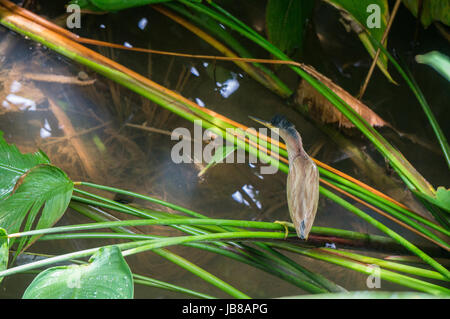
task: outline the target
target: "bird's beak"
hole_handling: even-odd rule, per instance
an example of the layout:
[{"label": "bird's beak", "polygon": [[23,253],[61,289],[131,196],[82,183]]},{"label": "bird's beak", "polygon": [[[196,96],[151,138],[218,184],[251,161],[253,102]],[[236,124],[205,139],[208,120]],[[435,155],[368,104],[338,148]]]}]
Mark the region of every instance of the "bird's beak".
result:
[{"label": "bird's beak", "polygon": [[259,119],[252,116],[249,116],[249,118],[271,129],[272,129],[276,128],[269,122],[262,120]]}]

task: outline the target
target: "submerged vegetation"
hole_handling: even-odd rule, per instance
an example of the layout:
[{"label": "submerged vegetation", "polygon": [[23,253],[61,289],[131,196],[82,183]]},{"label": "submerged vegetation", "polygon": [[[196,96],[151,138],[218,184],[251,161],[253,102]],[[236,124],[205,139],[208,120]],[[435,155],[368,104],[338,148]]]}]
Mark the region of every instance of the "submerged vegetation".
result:
[{"label": "submerged vegetation", "polygon": [[[450,148],[441,125],[446,121],[436,117],[407,63],[387,47],[388,36],[398,10],[403,4],[428,28],[432,22],[448,41],[449,16],[443,13],[448,2],[397,1],[390,8],[387,0],[354,1],[320,0],[267,1],[263,28],[259,30],[250,26],[237,17],[238,11],[229,12],[230,1],[159,0],[123,1],[75,0],[60,5],[74,4],[80,6],[82,15],[94,20],[106,15],[120,15],[144,5],[167,18],[168,25],[180,25],[214,48],[216,55],[161,51],[145,46],[121,45],[72,33],[57,23],[75,17],[69,13],[49,21],[31,11],[37,1],[25,1],[24,8],[6,0],[0,0],[0,55],[4,55],[0,80],[3,89],[16,93],[21,89],[12,78],[33,82],[24,91],[31,96],[19,108],[11,96],[0,92],[2,107],[0,115],[20,113],[43,104],[63,129],[64,136],[40,142],[24,151],[6,140],[12,135],[1,126],[0,143],[0,281],[29,273],[34,278],[23,293],[23,298],[134,298],[136,285],[156,288],[198,298],[253,298],[249,288],[219,270],[209,271],[182,253],[197,252],[190,257],[220,256],[270,275],[299,289],[292,298],[410,298],[449,297],[450,191],[446,185],[432,185],[381,132],[382,127],[390,128],[396,135],[439,155],[446,168],[450,168]],[[325,227],[314,225],[307,240],[299,239],[292,223],[273,222],[271,216],[251,218],[237,212],[228,212],[229,218],[219,218],[192,208],[192,202],[180,205],[159,195],[150,196],[154,184],[166,177],[163,164],[154,169],[163,177],[148,178],[145,172],[147,153],[154,154],[154,164],[167,149],[148,141],[136,131],[172,136],[193,144],[208,145],[221,138],[229,144],[217,148],[206,164],[192,161],[199,168],[194,180],[207,179],[210,172],[223,170],[222,162],[240,150],[261,161],[255,166],[272,165],[284,173],[290,172],[286,145],[238,122],[182,94],[190,73],[184,68],[173,91],[169,88],[168,77],[152,75],[162,69],[148,65],[148,75],[134,71],[119,58],[119,53],[131,51],[150,61],[152,56],[171,56],[169,71],[179,59],[202,61],[216,84],[222,65],[232,65],[241,72],[287,103],[291,112],[305,118],[342,149],[359,170],[375,172],[368,183],[353,177],[316,158],[309,152],[319,171],[320,198],[351,215],[351,219],[367,223],[372,231],[357,231],[335,227],[331,222]],[[325,3],[332,6],[349,32],[356,33],[371,60],[372,65],[357,97],[303,61],[302,56],[314,8]],[[416,98],[416,109],[421,107],[436,141],[402,132],[375,112],[363,98],[373,73],[378,70],[390,86],[406,85]],[[75,76],[33,73],[23,66],[7,64],[11,51],[10,30],[85,68]],[[79,86],[95,107],[105,104],[99,90],[109,92],[108,111],[115,119],[102,118],[90,108],[83,109],[84,116],[97,123],[81,131],[72,125],[70,106],[60,98],[55,98],[51,87],[40,82]],[[199,278],[217,290],[206,289],[202,284],[185,286],[151,277],[155,266],[150,259],[134,260],[149,253],[155,254]],[[356,291],[339,283],[335,272],[323,272],[311,265],[333,264],[365,276],[367,291]],[[443,81],[449,80],[449,57],[438,51],[416,56],[417,62],[431,66]],[[169,123],[179,118],[202,126],[211,137],[173,136]],[[69,253],[64,249],[48,255],[33,249],[60,242],[75,243]],[[379,280],[396,284],[387,291],[372,292]],[[361,138],[379,153],[374,155],[359,147]],[[204,203],[218,209],[221,204],[213,194]],[[407,195],[387,194],[389,187],[406,189]],[[69,212],[79,217],[76,223],[62,222]],[[133,175],[120,162],[123,157],[133,169]],[[184,185],[172,198],[189,193]],[[149,150],[139,147],[137,140],[146,140]],[[284,191],[275,195],[283,205],[286,195]],[[289,215],[286,206],[276,204],[274,209],[283,208],[285,219]],[[380,165],[376,156],[385,159],[389,169]],[[92,136],[89,146],[82,141],[82,136]],[[53,148],[68,143],[71,151]],[[260,297],[277,295],[270,291],[262,291]],[[301,81],[295,90],[290,76]],[[252,109],[243,111],[247,116],[256,115]],[[324,263],[298,262],[303,258]],[[53,155],[63,158],[54,165]],[[23,262],[25,256],[32,256],[32,262]],[[113,129],[112,122],[119,122],[119,129]],[[139,188],[147,193],[127,190]],[[101,129],[107,138],[99,138]],[[324,208],[319,203],[318,216]],[[94,163],[99,159],[103,166]]]}]

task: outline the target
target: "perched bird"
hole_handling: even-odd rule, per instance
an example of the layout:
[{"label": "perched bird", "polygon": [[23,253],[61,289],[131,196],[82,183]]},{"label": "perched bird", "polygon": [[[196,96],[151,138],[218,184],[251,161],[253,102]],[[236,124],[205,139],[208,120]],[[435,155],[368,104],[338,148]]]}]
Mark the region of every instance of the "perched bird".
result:
[{"label": "perched bird", "polygon": [[287,201],[291,219],[295,227],[298,236],[302,239],[307,239],[313,224],[318,206],[319,192],[319,175],[318,170],[315,164],[304,150],[302,143],[302,138],[291,122],[287,121],[282,115],[277,115],[269,122],[263,121],[250,116],[250,118],[274,131],[284,140],[287,147],[289,163],[289,171],[287,183]]}]

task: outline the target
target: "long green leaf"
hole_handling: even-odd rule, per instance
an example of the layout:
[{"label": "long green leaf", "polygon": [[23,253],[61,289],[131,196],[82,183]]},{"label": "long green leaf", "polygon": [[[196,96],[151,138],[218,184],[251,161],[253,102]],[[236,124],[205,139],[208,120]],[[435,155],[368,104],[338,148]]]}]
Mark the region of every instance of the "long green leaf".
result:
[{"label": "long green leaf", "polygon": [[[450,147],[444,134],[432,112],[430,107],[426,99],[412,75],[404,62],[405,70],[400,65],[384,47],[377,40],[373,38],[373,41],[378,47],[388,58],[398,71],[407,83],[410,88],[413,92],[419,102],[433,129],[443,152],[448,166],[450,167]],[[433,196],[435,192],[430,193],[423,193],[429,196]]]},{"label": "long green leaf", "polygon": [[[0,228],[0,271],[6,270],[7,269],[9,254],[9,244],[7,236],[7,232],[2,228]],[[1,276],[0,279],[0,284],[3,278]]]},{"label": "long green leaf", "polygon": [[[344,11],[352,18],[352,22],[358,26],[356,32],[365,47],[373,59],[377,50],[374,44],[364,31],[364,30],[371,34],[376,39],[381,42],[389,20],[389,8],[387,0],[324,0],[340,10]],[[390,81],[395,83],[388,71],[388,60],[385,55],[381,55],[377,61],[378,66],[383,73]]]},{"label": "long green leaf", "polygon": [[278,0],[268,0],[266,8],[266,26],[268,38],[271,43],[290,56],[294,49],[301,49],[303,46],[303,39],[305,31],[306,22],[312,12],[314,4],[314,0],[286,0],[282,1]]},{"label": "long green leaf", "polygon": [[[307,249],[288,244],[282,244],[274,243],[273,245],[286,250],[308,256],[312,258],[319,259],[345,267],[369,275],[373,275],[373,270],[372,266],[358,262],[353,261],[353,260],[336,255],[312,249]],[[380,268],[379,273],[380,279],[389,281],[414,289],[438,296],[448,297],[450,294],[450,290],[446,288],[425,281],[410,277],[391,271]]]},{"label": "long green leaf", "polygon": [[[357,112],[330,89],[298,66],[289,65],[291,69],[303,78],[322,94],[358,128],[378,149],[390,162],[392,166],[401,176],[410,188],[415,189],[425,194],[432,195],[436,192],[434,189],[416,170],[399,151],[392,146],[386,139],[364,120]],[[250,31],[248,27],[244,28],[241,23],[237,23],[235,18],[231,19],[202,4],[195,4],[185,0],[178,0],[190,8],[203,13],[213,18],[243,35],[262,47],[279,59],[287,61],[292,61],[284,53],[261,36]]]},{"label": "long green leaf", "polygon": [[[151,4],[155,4],[165,2],[174,1],[172,0],[72,0],[68,3],[72,4],[76,4],[85,9],[89,9],[96,8],[103,11],[113,11],[126,9],[134,7],[142,6]],[[189,0],[192,1],[199,1],[197,0]]]},{"label": "long green leaf", "polygon": [[385,233],[409,250],[421,258],[445,277],[450,279],[450,272],[444,267],[424,252],[408,241],[403,237],[369,215],[364,212],[358,208],[350,204],[343,199],[326,189],[320,186],[320,192],[328,194],[327,197],[332,198],[338,203],[345,207],[350,211]]},{"label": "long green leaf", "polygon": [[209,299],[216,299],[216,298],[209,295],[205,294],[182,287],[165,282],[152,278],[147,277],[141,275],[133,274],[134,282],[136,284],[141,284],[143,285],[155,287],[172,291],[187,294],[198,298]]},{"label": "long green leaf", "polygon": [[[280,297],[280,299],[436,299],[436,297],[432,295],[424,293],[410,292],[401,292],[373,291],[352,291],[354,292],[342,293],[331,293],[316,295],[310,295],[290,296]],[[441,296],[438,298],[442,298],[446,299],[450,298],[446,296]]]},{"label": "long green leaf", "polygon": [[420,55],[416,55],[415,59],[419,63],[426,64],[430,66],[438,72],[445,78],[450,82],[450,58],[444,54],[437,51],[432,51],[425,54]]},{"label": "long green leaf", "polygon": [[404,0],[402,1],[415,17],[418,17],[419,7],[420,2],[422,4],[422,8],[421,12],[420,19],[426,29],[431,23],[435,21],[440,21],[450,27],[450,1],[446,0]]}]

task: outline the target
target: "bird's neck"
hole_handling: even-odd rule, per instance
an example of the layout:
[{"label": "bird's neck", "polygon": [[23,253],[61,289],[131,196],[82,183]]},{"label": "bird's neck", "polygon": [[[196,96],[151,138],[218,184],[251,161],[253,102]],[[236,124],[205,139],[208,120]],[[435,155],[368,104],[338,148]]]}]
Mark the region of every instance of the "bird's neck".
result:
[{"label": "bird's neck", "polygon": [[305,154],[305,152],[303,148],[302,139],[299,133],[297,131],[296,133],[297,136],[289,135],[291,134],[286,134],[286,136],[281,136],[284,140],[287,147],[289,163],[290,163],[297,157]]}]

